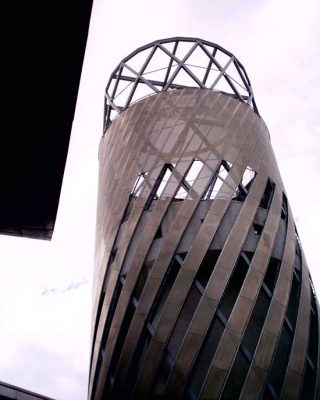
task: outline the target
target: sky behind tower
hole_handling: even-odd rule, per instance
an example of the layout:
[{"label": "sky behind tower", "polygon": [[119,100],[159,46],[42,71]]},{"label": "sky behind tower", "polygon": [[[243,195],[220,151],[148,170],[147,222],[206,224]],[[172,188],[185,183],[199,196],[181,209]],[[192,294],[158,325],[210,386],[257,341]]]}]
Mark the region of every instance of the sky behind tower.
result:
[{"label": "sky behind tower", "polygon": [[140,0],[134,1],[94,0],[89,35],[56,224],[55,231],[51,242],[0,236],[1,271],[0,290],[0,380],[61,400],[86,400],[90,346],[91,310],[91,290],[93,269],[96,201],[98,168],[98,147],[102,132],[104,89],[111,73],[121,60],[138,47],[158,39],[177,36],[199,37],[218,44],[233,53],[245,67],[251,82],[260,114],[268,126],[273,146],[316,291],[320,295],[320,258],[318,250],[320,243],[319,228],[320,224],[319,187],[320,163],[319,69],[320,59],[320,3],[316,0],[297,1],[257,0]]}]

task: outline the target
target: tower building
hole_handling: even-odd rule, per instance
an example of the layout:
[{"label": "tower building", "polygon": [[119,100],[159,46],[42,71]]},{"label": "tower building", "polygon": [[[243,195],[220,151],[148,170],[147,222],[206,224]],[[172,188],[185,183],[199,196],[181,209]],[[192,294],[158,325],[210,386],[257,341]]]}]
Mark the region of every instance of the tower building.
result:
[{"label": "tower building", "polygon": [[231,53],[219,46],[204,40],[178,37],[154,42],[138,49],[123,60],[113,72],[106,88],[104,131],[99,150],[100,161],[92,333],[92,350],[89,391],[89,399],[320,399],[319,368],[319,307],[286,194],[271,145],[268,130],[258,111],[250,82],[243,66]]}]

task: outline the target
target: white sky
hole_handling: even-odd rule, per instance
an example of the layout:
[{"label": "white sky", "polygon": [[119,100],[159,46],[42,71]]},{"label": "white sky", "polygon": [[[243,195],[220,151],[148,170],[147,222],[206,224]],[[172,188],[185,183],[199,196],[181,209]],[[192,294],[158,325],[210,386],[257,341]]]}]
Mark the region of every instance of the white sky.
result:
[{"label": "white sky", "polygon": [[294,1],[264,0],[125,0],[121,2],[114,0],[95,0],[93,10],[84,66],[54,236],[51,242],[0,236],[0,344],[0,380],[62,400],[82,400],[86,399],[90,345],[91,291],[98,162],[97,155],[102,129],[104,89],[110,74],[120,60],[140,46],[157,39],[176,36],[199,37],[219,44],[233,53],[245,67],[251,81],[259,110],[269,129],[273,146],[317,293],[320,294],[319,248],[320,244],[320,191],[319,186],[320,164],[319,68],[320,60],[320,2],[316,0]]}]

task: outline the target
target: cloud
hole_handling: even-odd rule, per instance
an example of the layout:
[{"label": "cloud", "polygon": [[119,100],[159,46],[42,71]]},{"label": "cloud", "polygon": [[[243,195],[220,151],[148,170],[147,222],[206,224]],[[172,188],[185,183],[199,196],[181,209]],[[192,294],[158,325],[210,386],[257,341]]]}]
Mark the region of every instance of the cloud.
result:
[{"label": "cloud", "polygon": [[42,293],[42,295],[45,295],[49,293],[54,293],[58,291],[58,289],[54,288],[46,288]]},{"label": "cloud", "polygon": [[88,282],[87,280],[79,282],[69,284],[66,288],[62,289],[52,288],[45,288],[41,294],[42,295],[46,295],[52,293],[63,293],[67,292],[71,290],[75,290],[86,284],[88,284]]},{"label": "cloud", "polygon": [[89,282],[85,281],[83,282],[73,283],[69,285],[66,289],[62,290],[62,292],[66,292],[68,291],[77,289],[83,285]]}]

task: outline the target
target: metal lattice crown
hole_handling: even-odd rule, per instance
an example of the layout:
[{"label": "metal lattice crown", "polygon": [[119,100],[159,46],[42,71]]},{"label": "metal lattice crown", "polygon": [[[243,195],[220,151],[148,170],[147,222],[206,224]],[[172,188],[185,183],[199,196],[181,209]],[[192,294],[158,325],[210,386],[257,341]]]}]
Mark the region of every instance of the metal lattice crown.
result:
[{"label": "metal lattice crown", "polygon": [[248,75],[242,65],[233,54],[216,44],[201,39],[177,37],[155,41],[138,49],[122,60],[112,74],[106,87],[105,102],[104,131],[108,128],[114,117],[135,102],[146,96],[168,90],[190,87],[220,91],[231,95],[241,101],[250,105],[259,116]]}]

